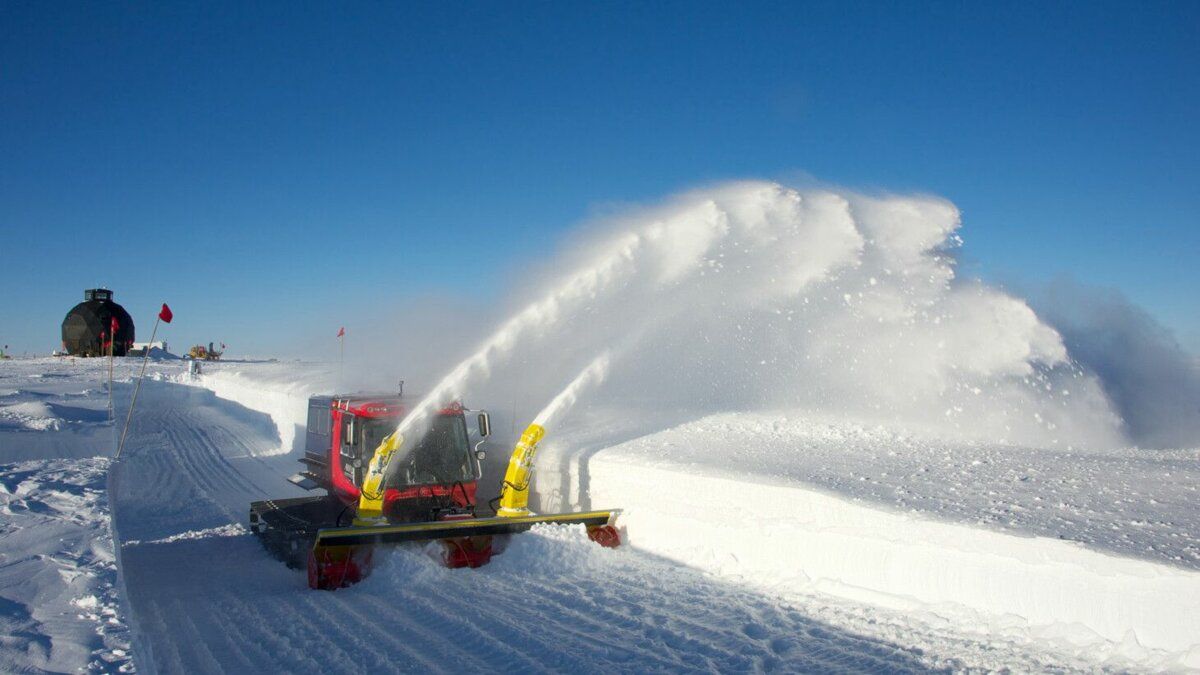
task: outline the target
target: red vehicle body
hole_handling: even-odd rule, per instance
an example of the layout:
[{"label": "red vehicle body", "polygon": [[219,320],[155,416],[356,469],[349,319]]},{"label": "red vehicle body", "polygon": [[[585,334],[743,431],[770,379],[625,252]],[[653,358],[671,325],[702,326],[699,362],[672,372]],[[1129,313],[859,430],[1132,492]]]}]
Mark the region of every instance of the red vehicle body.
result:
[{"label": "red vehicle body", "polygon": [[[311,396],[310,400],[302,472],[288,480],[308,490],[323,488],[325,495],[256,501],[250,505],[250,527],[269,551],[292,567],[307,567],[310,588],[334,590],[360,581],[369,571],[375,545],[421,541],[440,541],[442,562],[450,567],[477,567],[488,562],[494,552],[493,539],[525,531],[539,523],[570,523],[586,525],[590,539],[605,546],[618,546],[621,538],[612,524],[615,510],[533,515],[526,509],[516,514],[476,514],[476,494],[483,455],[470,445],[464,407],[455,401],[438,411],[389,458],[383,473],[383,522],[377,517],[378,499],[371,499],[371,518],[355,522],[362,487],[375,452],[409,412],[407,401],[396,395]],[[532,441],[521,440],[515,448],[512,463],[531,456],[540,434]],[[490,421],[485,411],[478,414],[478,433],[480,440],[490,435]],[[507,487],[521,492],[529,488],[506,482]]]},{"label": "red vehicle body", "polygon": [[[433,520],[452,512],[473,511],[480,472],[479,463],[470,445],[463,406],[453,402],[437,413],[423,439],[409,450],[394,471],[385,491],[385,513],[391,521]],[[309,415],[304,463],[309,468],[302,475],[324,488],[346,506],[356,506],[367,464],[383,438],[394,431],[408,411],[407,403],[399,396],[356,396],[315,396],[309,399]]]},{"label": "red vehicle body", "polygon": [[[251,503],[250,525],[269,551],[293,567],[308,566],[312,587],[333,587],[357,580],[369,561],[342,558],[307,560],[318,530],[349,526],[356,511],[367,466],[380,442],[393,432],[410,407],[406,399],[395,394],[365,395],[312,396],[309,400],[303,471],[288,480],[308,490],[323,489],[321,496],[264,500]],[[405,453],[392,459],[384,499],[384,514],[391,523],[427,522],[475,517],[477,484],[481,474],[480,457],[470,443],[464,408],[457,401],[436,412],[419,442],[407,441]],[[452,567],[486,564],[491,552],[490,540],[448,539],[446,563]],[[486,434],[486,414],[480,414],[480,435]]]}]

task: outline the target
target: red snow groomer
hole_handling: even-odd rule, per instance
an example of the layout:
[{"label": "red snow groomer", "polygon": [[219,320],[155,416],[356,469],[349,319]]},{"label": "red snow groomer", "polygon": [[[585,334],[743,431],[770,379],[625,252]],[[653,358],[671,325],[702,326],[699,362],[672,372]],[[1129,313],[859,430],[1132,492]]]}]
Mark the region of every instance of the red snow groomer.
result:
[{"label": "red snow groomer", "polygon": [[[310,588],[333,589],[357,582],[368,573],[374,545],[435,540],[442,542],[442,560],[449,567],[477,567],[489,561],[493,551],[492,537],[524,531],[541,522],[585,524],[594,541],[614,547],[620,540],[612,524],[616,510],[540,515],[531,514],[526,507],[532,464],[543,429],[533,424],[517,444],[503,484],[498,515],[479,508],[476,495],[484,454],[479,448],[491,432],[488,413],[467,410],[458,402],[447,404],[433,418],[419,443],[407,443],[394,432],[410,405],[400,395],[347,395],[343,396],[314,396],[309,399],[303,471],[288,479],[306,490],[324,490],[324,495],[252,502],[249,526],[272,554],[296,569],[306,565]],[[466,414],[474,414],[479,442],[472,448]]]}]

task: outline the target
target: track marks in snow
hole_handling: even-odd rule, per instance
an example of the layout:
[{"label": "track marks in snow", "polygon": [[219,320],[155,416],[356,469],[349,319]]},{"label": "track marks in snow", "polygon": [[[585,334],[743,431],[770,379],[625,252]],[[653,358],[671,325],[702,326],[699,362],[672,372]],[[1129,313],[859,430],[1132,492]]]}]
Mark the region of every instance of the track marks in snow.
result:
[{"label": "track marks in snow", "polygon": [[[440,663],[461,662],[467,671],[482,672],[488,669],[490,660],[485,655],[496,654],[516,672],[545,672],[545,667],[495,633],[485,630],[458,611],[452,611],[438,598],[408,594],[404,598],[405,611],[422,620],[404,622],[393,638],[403,645],[402,653],[414,653],[417,659],[430,661],[435,671]],[[377,595],[371,595],[363,602],[382,617],[396,612],[396,605]],[[471,645],[471,649],[464,651],[463,644]],[[420,645],[417,650],[412,650],[412,645]]]},{"label": "track marks in snow", "polygon": [[[507,645],[522,645],[521,652],[543,669],[594,672],[635,669],[642,671],[722,671],[839,669],[845,671],[925,671],[929,665],[916,651],[847,632],[793,612],[796,621],[783,620],[786,610],[768,598],[632,550],[610,551],[592,545],[581,530],[572,533],[542,532],[514,537],[509,550],[481,570],[446,570],[412,548],[389,551],[375,575],[359,586],[339,593],[390,595],[406,606],[420,605],[421,615],[434,610],[453,632],[464,622]],[[492,670],[510,663],[508,654],[484,642],[476,651]],[[792,639],[806,629],[813,636],[802,644]]]}]

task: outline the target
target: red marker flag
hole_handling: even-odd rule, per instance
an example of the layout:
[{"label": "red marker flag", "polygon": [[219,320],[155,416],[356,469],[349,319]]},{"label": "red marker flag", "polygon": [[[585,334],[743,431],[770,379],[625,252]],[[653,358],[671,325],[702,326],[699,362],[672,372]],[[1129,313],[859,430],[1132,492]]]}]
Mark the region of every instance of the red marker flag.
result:
[{"label": "red marker flag", "polygon": [[111,318],[110,322],[111,332],[114,337],[115,333],[119,330],[119,324],[117,319],[115,316]]},{"label": "red marker flag", "polygon": [[344,327],[341,327],[337,333],[337,337],[340,338],[344,337],[345,331]]},{"label": "red marker flag", "polygon": [[173,314],[169,307],[166,303],[163,303],[162,308],[158,316],[163,322],[170,323],[173,318]]}]

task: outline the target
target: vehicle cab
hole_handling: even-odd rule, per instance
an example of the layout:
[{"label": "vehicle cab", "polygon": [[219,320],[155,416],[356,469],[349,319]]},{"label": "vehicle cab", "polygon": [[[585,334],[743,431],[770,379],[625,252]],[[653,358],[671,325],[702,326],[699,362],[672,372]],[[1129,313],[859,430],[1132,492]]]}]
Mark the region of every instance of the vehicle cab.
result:
[{"label": "vehicle cab", "polygon": [[[406,449],[392,460],[399,463],[389,469],[389,479],[385,486],[384,515],[397,522],[428,520],[446,513],[474,511],[477,483],[481,473],[480,460],[483,455],[472,448],[464,409],[460,402],[453,402],[434,415],[428,430],[419,442],[406,441]],[[343,396],[312,396],[309,401],[304,462],[309,468],[303,474],[348,506],[357,504],[369,461],[384,438],[393,432],[409,410],[408,401],[397,395],[347,395]],[[481,438],[490,432],[486,413],[480,412],[477,419]]]}]

